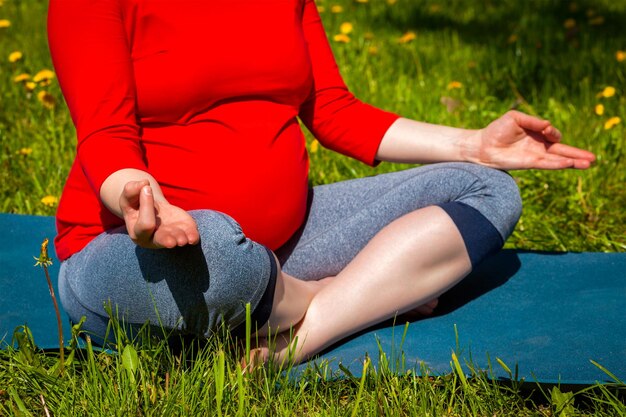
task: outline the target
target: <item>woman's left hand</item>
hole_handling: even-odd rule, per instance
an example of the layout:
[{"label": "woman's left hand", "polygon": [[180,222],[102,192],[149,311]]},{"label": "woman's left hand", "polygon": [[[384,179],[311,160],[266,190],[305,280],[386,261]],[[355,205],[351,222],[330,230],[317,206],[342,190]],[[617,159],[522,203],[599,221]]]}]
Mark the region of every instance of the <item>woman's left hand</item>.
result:
[{"label": "woman's left hand", "polygon": [[485,128],[478,131],[470,141],[478,146],[470,154],[468,159],[480,164],[501,169],[562,169],[566,168],[587,169],[595,159],[595,155],[588,151],[560,143],[562,133],[548,121],[516,111],[510,111],[491,123]]}]

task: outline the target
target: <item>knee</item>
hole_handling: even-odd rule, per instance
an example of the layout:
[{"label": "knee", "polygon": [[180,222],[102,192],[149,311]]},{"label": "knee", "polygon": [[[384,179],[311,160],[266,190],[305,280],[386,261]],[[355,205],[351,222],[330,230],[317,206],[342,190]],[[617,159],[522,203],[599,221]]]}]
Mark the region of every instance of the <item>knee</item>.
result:
[{"label": "knee", "polygon": [[499,205],[500,205],[508,216],[509,223],[511,224],[511,228],[513,228],[521,216],[523,207],[519,186],[513,177],[508,173],[503,171],[495,170],[497,178],[497,192]]},{"label": "knee", "polygon": [[478,170],[481,171],[480,176],[485,187],[482,193],[485,197],[488,197],[489,203],[485,205],[486,217],[492,221],[502,236],[504,240],[511,234],[522,214],[522,201],[519,188],[514,178],[506,172],[481,166]]},{"label": "knee", "polygon": [[235,326],[245,319],[245,304],[250,303],[253,309],[258,304],[275,272],[273,268],[274,262],[273,255],[262,245],[247,238],[238,223],[228,215],[219,212],[208,210],[190,211],[197,223],[200,235],[200,245],[205,259],[210,282],[209,289],[205,294],[205,302],[214,307],[217,314],[216,319],[226,321],[230,326]]}]

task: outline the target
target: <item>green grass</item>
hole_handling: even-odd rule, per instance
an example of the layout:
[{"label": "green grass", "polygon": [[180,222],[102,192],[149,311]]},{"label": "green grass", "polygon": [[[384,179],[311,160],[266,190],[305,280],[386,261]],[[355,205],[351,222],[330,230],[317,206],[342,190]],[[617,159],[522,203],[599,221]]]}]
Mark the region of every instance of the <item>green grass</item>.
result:
[{"label": "green grass", "polygon": [[332,372],[327,361],[296,373],[291,365],[260,367],[245,373],[236,358],[241,356],[243,348],[228,342],[227,337],[210,339],[205,346],[194,342],[173,349],[163,341],[145,337],[139,341],[129,341],[122,337],[116,354],[105,353],[93,349],[90,343],[83,349],[70,348],[64,371],[60,371],[57,357],[37,351],[23,332],[19,350],[7,349],[0,351],[0,415],[45,415],[47,409],[54,415],[81,416],[157,416],[199,415],[236,416],[468,416],[570,416],[581,415],[622,416],[626,411],[623,401],[624,384],[600,386],[574,392],[556,387],[523,391],[519,380],[507,386],[494,382],[487,372],[473,370],[469,376],[462,373],[456,356],[451,355],[451,371],[449,375],[432,377],[423,369],[421,377],[412,370],[398,374],[387,356],[380,354],[376,369],[368,359],[364,364],[362,375],[358,378],[347,372]]},{"label": "green grass", "polygon": [[[625,141],[626,61],[616,60],[616,51],[626,51],[626,3],[611,0],[559,1],[537,0],[524,2],[399,0],[392,6],[385,0],[369,0],[365,5],[348,0],[318,1],[342,74],[352,90],[365,101],[409,117],[430,122],[472,128],[481,127],[512,107],[551,119],[563,132],[565,142],[596,152],[599,161],[590,171],[514,171],[525,203],[523,218],[506,245],[520,249],[572,251],[626,251],[626,182]],[[625,415],[624,406],[607,387],[570,396],[557,390],[526,399],[524,391],[496,385],[479,373],[466,380],[453,370],[445,377],[421,378],[411,375],[398,376],[386,369],[370,370],[362,381],[347,377],[333,381],[321,377],[327,369],[312,369],[299,382],[289,383],[282,374],[267,368],[242,376],[231,347],[219,341],[195,352],[193,360],[158,343],[130,344],[137,355],[117,356],[88,351],[76,352],[63,375],[58,375],[56,356],[26,349],[0,351],[0,415],[45,415],[40,394],[54,415],[446,415]],[[0,29],[0,212],[53,215],[56,208],[40,201],[47,196],[59,197],[75,152],[75,132],[55,79],[49,86],[37,85],[32,93],[12,77],[51,67],[45,36],[45,0],[0,0],[0,19],[8,19],[12,26]],[[319,184],[406,168],[405,165],[385,164],[373,169],[322,149],[311,153],[311,183]],[[331,40],[344,21],[354,25],[348,44]],[[50,92],[57,104],[46,109],[37,97],[40,91]],[[616,94],[610,98],[597,97],[606,86],[616,87]],[[23,51],[23,58],[13,64],[7,60],[11,51]],[[614,115],[623,121],[609,130],[603,124]],[[409,31],[415,33],[415,40],[401,44],[398,39]],[[594,114],[596,103],[606,106],[603,116]],[[343,13],[330,13],[333,4],[343,5]],[[462,88],[448,89],[453,80],[462,84]],[[576,21],[574,27],[564,27],[568,18]],[[41,242],[33,242],[34,254]]]}]

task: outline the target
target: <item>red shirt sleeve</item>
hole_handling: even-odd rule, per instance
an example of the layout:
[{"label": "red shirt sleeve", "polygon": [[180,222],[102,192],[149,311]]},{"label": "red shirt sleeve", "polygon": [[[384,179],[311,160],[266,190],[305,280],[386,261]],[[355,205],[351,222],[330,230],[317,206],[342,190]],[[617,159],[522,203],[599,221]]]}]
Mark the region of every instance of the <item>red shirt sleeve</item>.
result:
[{"label": "red shirt sleeve", "polygon": [[314,0],[306,0],[303,16],[303,28],[312,64],[314,83],[313,91],[301,108],[299,117],[323,146],[371,165],[377,164],[375,158],[380,142],[388,128],[399,116],[376,108],[358,100],[349,91],[342,79],[335,61],[318,12]]},{"label": "red shirt sleeve", "polygon": [[104,180],[115,171],[125,168],[146,169],[139,142],[139,131],[135,110],[136,104],[132,62],[122,17],[122,10],[119,0],[50,0],[48,14],[48,36],[50,52],[60,85],[77,131],[77,158],[91,186],[97,195]]}]

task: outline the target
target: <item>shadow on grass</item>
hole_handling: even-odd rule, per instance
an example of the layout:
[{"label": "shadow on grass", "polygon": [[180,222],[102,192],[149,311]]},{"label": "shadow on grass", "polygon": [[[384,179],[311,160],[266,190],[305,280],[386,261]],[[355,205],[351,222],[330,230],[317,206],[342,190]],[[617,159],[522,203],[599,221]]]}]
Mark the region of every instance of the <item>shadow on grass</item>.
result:
[{"label": "shadow on grass", "polygon": [[[623,30],[623,23],[626,19],[626,6],[606,1],[585,0],[572,2],[557,0],[538,0],[529,2],[497,1],[482,0],[461,2],[451,1],[407,1],[392,8],[387,8],[385,12],[373,17],[374,26],[431,31],[449,30],[457,32],[465,42],[486,43],[493,43],[495,39],[507,39],[512,33],[529,25],[540,30],[538,34],[545,38],[559,38],[566,34],[565,39],[574,37],[581,27],[593,26],[593,42],[603,46],[607,39],[626,39],[626,34]],[[576,28],[564,28],[564,22],[568,19],[575,19]]]}]

